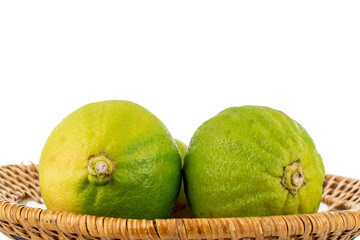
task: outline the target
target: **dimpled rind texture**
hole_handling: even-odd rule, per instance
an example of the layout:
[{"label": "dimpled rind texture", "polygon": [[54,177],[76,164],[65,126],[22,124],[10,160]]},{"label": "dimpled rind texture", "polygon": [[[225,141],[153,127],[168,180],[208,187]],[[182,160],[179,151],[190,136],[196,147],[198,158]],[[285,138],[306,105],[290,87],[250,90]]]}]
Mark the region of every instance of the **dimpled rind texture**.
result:
[{"label": "dimpled rind texture", "polygon": [[[188,147],[184,162],[184,176],[185,190],[190,207],[197,217],[239,217],[280,215],[306,213],[313,213],[318,210],[322,193],[322,186],[325,172],[322,160],[311,138],[302,126],[282,112],[267,107],[257,106],[243,106],[241,107],[232,107],[224,110],[214,117],[203,123],[194,134]],[[297,160],[301,162],[306,183],[300,189],[294,197],[281,183],[284,167]]]},{"label": "dimpled rind texture", "polygon": [[[174,140],[162,122],[146,109],[134,103],[127,101],[114,100],[88,104],[68,115],[53,131],[49,137],[43,149],[39,165],[40,190],[48,210],[63,211],[100,216],[143,219],[167,218],[177,198],[180,186],[181,176],[181,159]],[[106,186],[96,186],[89,183],[87,167],[89,163],[89,157],[103,153],[116,162],[115,170],[111,175],[111,180]]]}]

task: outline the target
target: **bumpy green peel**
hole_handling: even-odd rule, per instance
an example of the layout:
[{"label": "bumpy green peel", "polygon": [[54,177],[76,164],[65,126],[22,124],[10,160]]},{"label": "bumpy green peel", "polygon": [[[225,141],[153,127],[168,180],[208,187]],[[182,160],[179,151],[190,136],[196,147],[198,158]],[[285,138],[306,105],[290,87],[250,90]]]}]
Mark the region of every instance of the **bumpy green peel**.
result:
[{"label": "bumpy green peel", "polygon": [[43,149],[39,164],[39,181],[41,194],[48,210],[62,211],[99,216],[138,219],[152,219],[167,218],[177,198],[181,181],[181,166],[180,155],[172,137],[165,125],[153,114],[137,104],[127,101],[114,100],[88,104],[71,113],[60,122],[51,133]]},{"label": "bumpy green peel", "polygon": [[232,107],[224,110],[201,125],[194,134],[187,149],[183,167],[185,192],[192,212],[198,217],[242,217],[313,213],[318,210],[322,193],[322,186],[325,172],[322,160],[310,136],[302,126],[284,113],[271,108],[259,106],[244,106],[240,107]]}]

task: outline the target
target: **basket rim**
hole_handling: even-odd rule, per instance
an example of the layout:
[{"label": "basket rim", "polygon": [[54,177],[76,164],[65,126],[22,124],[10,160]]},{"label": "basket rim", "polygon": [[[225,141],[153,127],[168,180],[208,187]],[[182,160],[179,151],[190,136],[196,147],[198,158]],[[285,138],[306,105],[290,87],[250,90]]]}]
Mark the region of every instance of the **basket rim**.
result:
[{"label": "basket rim", "polygon": [[[182,237],[179,231],[174,238],[186,239],[191,239],[187,228],[196,222],[208,222],[211,230],[211,224],[215,222],[220,222],[220,225],[227,226],[234,223],[247,228],[247,224],[253,225],[253,229],[248,230],[244,229],[244,232],[251,233],[256,239],[261,232],[264,237],[278,232],[278,236],[296,235],[302,237],[307,236],[313,232],[321,233],[332,232],[345,232],[359,235],[360,223],[360,203],[348,201],[349,199],[343,199],[332,196],[327,196],[324,191],[321,202],[330,205],[342,205],[346,209],[328,212],[319,212],[311,214],[299,214],[274,216],[242,217],[214,218],[174,218],[149,220],[141,219],[128,219],[96,216],[62,211],[57,211],[21,205],[17,202],[12,203],[0,198],[0,221],[6,221],[10,224],[31,228],[36,228],[40,231],[60,231],[66,234],[80,233],[90,237],[95,237],[120,236],[131,239],[131,233],[141,236],[141,231],[148,229],[147,234],[151,234],[159,239],[163,239],[166,234],[170,235],[175,234],[170,232],[166,225],[174,225],[178,230],[184,227],[186,236]],[[331,174],[325,174],[325,181],[350,182],[355,182],[360,184],[360,180]],[[31,165],[14,164],[12,165],[2,165],[0,168],[18,167],[27,168],[33,172],[35,164]],[[287,232],[283,233],[276,225],[281,226],[286,226]],[[122,232],[114,232],[113,226]],[[0,187],[4,182],[0,181]],[[268,233],[265,231],[272,231]]]}]

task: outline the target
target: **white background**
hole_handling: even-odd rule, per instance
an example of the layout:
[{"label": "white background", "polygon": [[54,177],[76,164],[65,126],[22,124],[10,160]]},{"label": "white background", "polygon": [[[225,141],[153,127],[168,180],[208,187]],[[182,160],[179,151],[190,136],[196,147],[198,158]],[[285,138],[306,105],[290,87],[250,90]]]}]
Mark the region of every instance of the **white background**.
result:
[{"label": "white background", "polygon": [[312,137],[323,159],[327,173],[360,178],[360,171],[358,167],[360,142],[360,86],[360,4],[354,1],[120,1],[0,1],[0,164],[17,164],[27,160],[38,163],[42,148],[50,132],[66,115],[87,103],[112,99],[130,100],[144,106],[162,120],[174,137],[188,144],[193,133],[201,123],[227,107],[246,105],[263,105],[281,110],[304,126]]}]

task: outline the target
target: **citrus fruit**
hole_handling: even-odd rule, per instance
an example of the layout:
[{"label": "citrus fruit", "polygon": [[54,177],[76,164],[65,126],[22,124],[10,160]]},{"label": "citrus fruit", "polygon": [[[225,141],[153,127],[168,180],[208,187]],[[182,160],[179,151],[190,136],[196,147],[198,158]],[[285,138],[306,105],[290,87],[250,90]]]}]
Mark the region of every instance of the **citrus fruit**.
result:
[{"label": "citrus fruit", "polygon": [[315,147],[313,140],[301,125],[282,112],[268,107],[258,106],[243,106],[241,107],[232,107],[224,110],[201,125],[194,134],[188,147],[184,163],[184,176],[185,190],[191,210],[198,217],[238,217],[280,215],[306,213],[313,213],[318,210],[322,192],[322,186],[324,178],[324,168],[322,160]]},{"label": "citrus fruit", "polygon": [[165,126],[159,119],[146,109],[134,103],[127,101],[114,100],[93,103],[83,106],[66,117],[51,133],[43,149],[39,165],[40,190],[46,206],[49,210],[63,211],[100,216],[144,219],[167,218],[177,198],[181,181],[181,160],[176,144]]},{"label": "citrus fruit", "polygon": [[[186,218],[193,217],[193,215],[188,205],[186,197],[184,190],[184,185],[182,180],[179,195],[177,201],[176,201],[171,213],[170,212],[169,218]],[[182,165],[183,166],[185,154],[186,154],[187,145],[177,139],[175,139],[175,141],[180,152]]]}]

